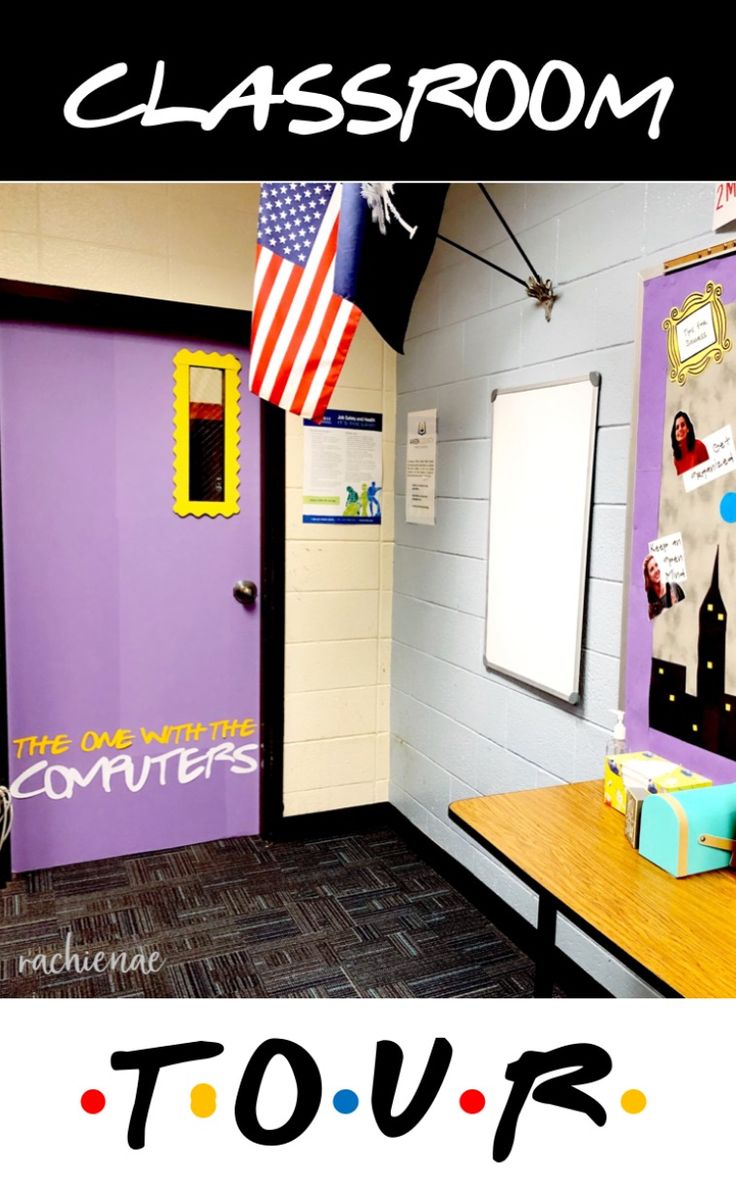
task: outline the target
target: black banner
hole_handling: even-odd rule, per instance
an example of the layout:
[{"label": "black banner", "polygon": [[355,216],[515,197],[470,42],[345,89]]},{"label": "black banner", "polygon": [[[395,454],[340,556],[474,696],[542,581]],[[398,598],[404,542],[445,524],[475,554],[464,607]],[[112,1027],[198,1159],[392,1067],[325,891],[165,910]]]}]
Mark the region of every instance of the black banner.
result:
[{"label": "black banner", "polygon": [[[381,32],[371,27],[358,40],[345,34],[292,36],[287,17],[243,19],[232,29],[224,17],[160,40],[141,29],[137,36],[90,36],[78,17],[55,29],[39,18],[37,29],[5,41],[4,68],[0,84],[4,181],[117,180],[185,181],[307,177],[355,180],[378,176],[407,180],[693,180],[729,173],[720,148],[728,143],[720,81],[731,76],[726,38],[709,39],[707,52],[688,42],[646,36],[639,25],[574,44],[559,27],[544,37],[535,29],[482,36],[472,30],[439,34],[409,53],[395,51],[390,13],[380,12]],[[328,22],[326,13],[316,10],[293,19],[309,28]]]}]

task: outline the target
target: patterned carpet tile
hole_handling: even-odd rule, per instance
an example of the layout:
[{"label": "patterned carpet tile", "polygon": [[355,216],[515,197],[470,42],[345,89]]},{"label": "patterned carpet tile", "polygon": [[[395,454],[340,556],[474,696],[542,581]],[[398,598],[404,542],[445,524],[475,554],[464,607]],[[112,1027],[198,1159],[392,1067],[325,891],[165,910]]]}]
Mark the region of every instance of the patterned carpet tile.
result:
[{"label": "patterned carpet tile", "polygon": [[[406,980],[412,995],[421,998],[446,998],[464,996],[482,996],[487,992],[489,987],[500,982],[506,976],[496,973],[490,976],[487,968],[476,965],[448,967],[425,976]],[[529,977],[533,982],[532,967],[529,967]]]},{"label": "patterned carpet tile", "polygon": [[[400,998],[457,997],[530,997],[533,986],[532,962],[390,828],[357,835],[319,835],[305,841],[270,842],[258,837],[226,840],[128,858],[94,862],[16,877],[0,895],[0,996],[8,997],[71,998],[85,997]],[[93,960],[95,953],[157,951],[164,964],[156,974],[120,971],[49,974],[20,964],[20,959],[63,953],[67,939],[72,953]]]}]

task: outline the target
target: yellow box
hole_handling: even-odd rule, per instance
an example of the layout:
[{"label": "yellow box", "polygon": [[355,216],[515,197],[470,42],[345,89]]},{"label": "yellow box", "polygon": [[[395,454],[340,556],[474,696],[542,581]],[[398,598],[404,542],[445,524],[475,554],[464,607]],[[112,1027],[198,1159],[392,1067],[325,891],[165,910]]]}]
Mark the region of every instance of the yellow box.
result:
[{"label": "yellow box", "polygon": [[606,757],[604,769],[604,802],[624,815],[626,811],[626,787],[645,788],[652,793],[662,792],[671,793],[712,785],[711,780],[650,752],[643,751]]}]

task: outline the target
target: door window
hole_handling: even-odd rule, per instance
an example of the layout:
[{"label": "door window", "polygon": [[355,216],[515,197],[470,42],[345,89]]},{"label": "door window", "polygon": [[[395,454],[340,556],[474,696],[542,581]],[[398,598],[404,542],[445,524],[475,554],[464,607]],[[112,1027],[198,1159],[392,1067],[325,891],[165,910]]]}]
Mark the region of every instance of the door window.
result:
[{"label": "door window", "polygon": [[174,511],[179,515],[231,516],[239,512],[239,377],[240,363],[234,356],[181,349],[174,358]]}]

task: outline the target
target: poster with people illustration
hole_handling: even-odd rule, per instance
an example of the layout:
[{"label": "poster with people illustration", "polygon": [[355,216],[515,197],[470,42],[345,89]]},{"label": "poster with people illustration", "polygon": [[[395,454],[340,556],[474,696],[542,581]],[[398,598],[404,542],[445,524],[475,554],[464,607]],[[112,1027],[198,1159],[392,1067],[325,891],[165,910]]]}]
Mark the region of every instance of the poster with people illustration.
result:
[{"label": "poster with people illustration", "polygon": [[328,410],[320,423],[304,420],[304,444],[303,523],[339,523],[377,525],[381,523],[382,468],[382,416],[377,413]]},{"label": "poster with people illustration", "polygon": [[732,431],[736,420],[736,255],[718,256],[644,282],[634,503],[628,590],[625,704],[629,739],[636,749],[650,749],[721,782],[732,779],[736,750],[736,450]]}]

